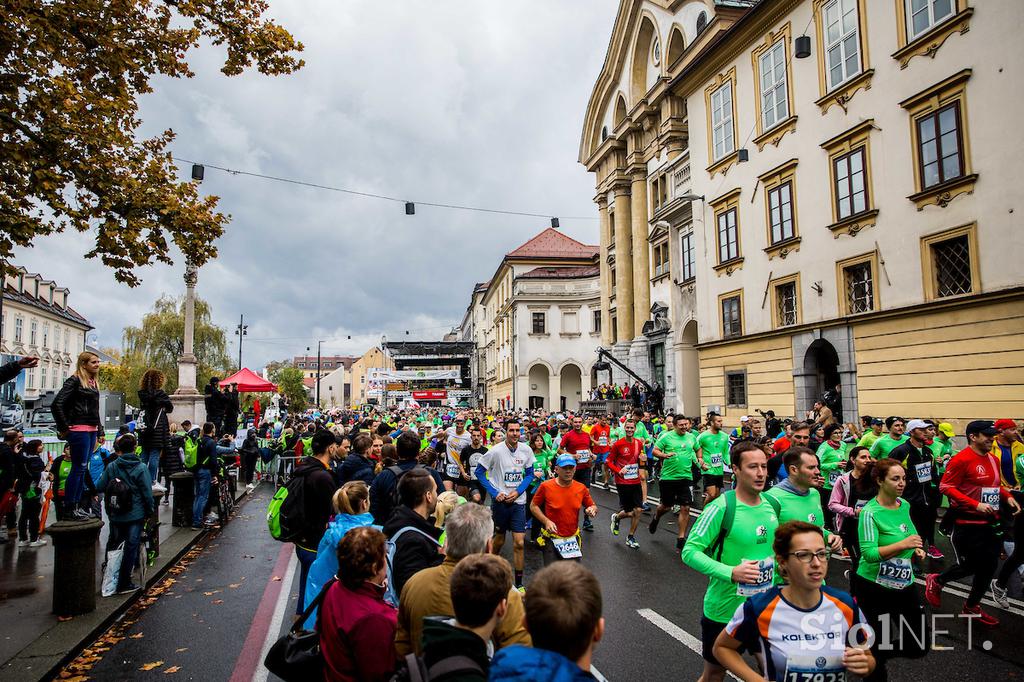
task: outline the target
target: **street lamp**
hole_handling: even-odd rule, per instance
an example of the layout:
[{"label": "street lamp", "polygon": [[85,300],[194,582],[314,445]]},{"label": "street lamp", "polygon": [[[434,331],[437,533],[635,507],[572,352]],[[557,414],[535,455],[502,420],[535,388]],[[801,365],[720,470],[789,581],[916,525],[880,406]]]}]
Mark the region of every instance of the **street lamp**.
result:
[{"label": "street lamp", "polygon": [[[316,384],[315,399],[318,410],[320,406],[320,380],[321,372],[320,374],[321,360],[321,346],[324,341],[317,341],[317,353],[316,376]],[[308,354],[310,352],[311,348],[307,347],[306,349]]]},{"label": "street lamp", "polygon": [[244,324],[244,313],[240,317],[240,322],[235,330],[234,334],[240,337],[238,342],[239,346],[238,351],[239,355],[238,360],[238,370],[241,371],[242,367],[242,346],[243,338],[247,333],[247,325]]}]

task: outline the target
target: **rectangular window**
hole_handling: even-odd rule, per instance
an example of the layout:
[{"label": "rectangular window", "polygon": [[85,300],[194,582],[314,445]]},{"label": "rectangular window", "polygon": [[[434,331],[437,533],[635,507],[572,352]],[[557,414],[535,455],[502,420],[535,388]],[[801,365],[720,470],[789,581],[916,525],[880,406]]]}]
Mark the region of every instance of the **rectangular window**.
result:
[{"label": "rectangular window", "polygon": [[924,189],[964,176],[963,156],[961,152],[962,144],[959,103],[955,102],[916,119],[918,146],[919,171]]},{"label": "rectangular window", "polygon": [[861,72],[859,22],[857,0],[834,0],[823,7],[825,41],[826,70],[828,86],[830,91]]},{"label": "rectangular window", "polygon": [[609,231],[610,239],[609,248],[614,247],[615,241],[616,230],[615,217],[614,213],[610,212],[608,216],[609,226]]},{"label": "rectangular window", "polygon": [[54,344],[53,348],[58,351],[60,350],[61,342],[61,331],[60,327],[55,327],[54,334]]},{"label": "rectangular window", "polygon": [[15,324],[14,341],[17,343],[21,343],[23,338],[23,318],[17,316],[15,320]]},{"label": "rectangular window", "polygon": [[68,352],[68,349],[70,332],[69,332],[65,334],[64,339],[64,345],[63,349],[65,353]]},{"label": "rectangular window", "polygon": [[44,390],[46,389],[47,379],[47,371],[46,367],[40,367],[40,376],[41,380],[40,384],[40,388]]},{"label": "rectangular window", "polygon": [[791,281],[777,285],[775,290],[777,321],[777,325],[781,327],[794,325],[798,323],[797,290],[796,282]]},{"label": "rectangular window", "polygon": [[545,314],[542,312],[535,312],[531,314],[532,324],[532,333],[537,334],[544,334],[546,330],[546,323]]},{"label": "rectangular window", "polygon": [[843,268],[843,280],[845,293],[847,314],[857,314],[871,311],[875,309],[874,283],[872,269],[872,262],[864,261]]},{"label": "rectangular window", "polygon": [[35,384],[35,369],[29,369],[26,373],[26,388],[30,389],[34,388]]},{"label": "rectangular window", "polygon": [[723,337],[732,337],[742,335],[741,306],[740,295],[723,298],[721,301],[723,332]]},{"label": "rectangular window", "polygon": [[921,35],[953,14],[955,9],[955,0],[905,0],[906,4],[907,24],[909,31],[909,36],[911,40]]},{"label": "rectangular window", "polygon": [[788,104],[786,70],[785,41],[779,40],[759,58],[760,91],[761,101],[762,129],[766,131],[789,117]]},{"label": "rectangular window", "polygon": [[34,319],[30,321],[30,345],[35,346],[37,342],[38,322]]},{"label": "rectangular window", "polygon": [[669,247],[667,242],[654,246],[654,276],[658,277],[669,273]]},{"label": "rectangular window", "polygon": [[739,257],[738,235],[737,222],[737,208],[731,208],[717,215],[719,255],[719,263],[724,263]]},{"label": "rectangular window", "polygon": [[725,372],[727,407],[745,407],[747,404],[747,394],[746,371],[729,371]]},{"label": "rectangular window", "polygon": [[936,280],[936,296],[941,297],[947,297],[970,293],[973,289],[972,281],[970,245],[969,236],[965,234],[931,244],[933,264]]},{"label": "rectangular window", "polygon": [[593,313],[593,322],[592,331],[595,333],[601,333],[601,311],[596,309]]},{"label": "rectangular window", "polygon": [[681,279],[685,281],[695,277],[695,254],[693,232],[689,231],[681,235]]},{"label": "rectangular window", "polygon": [[664,343],[653,344],[650,348],[650,363],[653,379],[658,383],[663,386],[665,385],[665,348]]},{"label": "rectangular window", "polygon": [[6,339],[6,314],[0,313],[0,340]]},{"label": "rectangular window", "polygon": [[787,182],[768,191],[768,196],[771,238],[773,244],[794,238],[795,234],[793,222],[792,199],[792,182]]},{"label": "rectangular window", "polygon": [[562,333],[571,334],[575,334],[579,333],[579,327],[578,316],[576,312],[562,312]]},{"label": "rectangular window", "polygon": [[836,216],[840,220],[865,211],[869,205],[867,192],[865,155],[864,148],[858,148],[846,154],[835,158],[833,164],[835,187]]},{"label": "rectangular window", "polygon": [[713,161],[717,161],[734,151],[735,147],[733,124],[732,82],[726,82],[723,86],[716,90],[711,96],[712,123]]},{"label": "rectangular window", "polygon": [[45,350],[49,348],[49,323],[45,323],[43,326],[42,342],[42,346]]}]

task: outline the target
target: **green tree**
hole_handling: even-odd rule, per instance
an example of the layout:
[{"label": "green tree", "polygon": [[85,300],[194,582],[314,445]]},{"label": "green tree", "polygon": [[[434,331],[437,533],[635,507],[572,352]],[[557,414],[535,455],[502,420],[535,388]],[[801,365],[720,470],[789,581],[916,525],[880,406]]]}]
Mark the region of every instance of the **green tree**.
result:
[{"label": "green tree", "polygon": [[146,140],[137,140],[139,96],[151,92],[153,77],[193,77],[186,54],[203,41],[227,50],[221,73],[236,76],[253,65],[265,75],[289,74],[304,65],[294,54],[304,49],[285,29],[262,17],[269,4],[263,0],[137,0],[128,3],[103,0],[4,0],[0,8],[0,262],[10,262],[13,246],[30,247],[38,237],[73,229],[95,235],[95,245],[86,255],[114,269],[116,278],[133,286],[140,283],[134,269],[157,261],[171,264],[169,241],[200,265],[216,257],[215,239],[221,235],[230,217],[216,211],[218,197],[200,197],[195,184],[182,181],[166,146],[175,138],[172,129]]},{"label": "green tree", "polygon": [[[165,389],[169,393],[177,389],[177,361],[183,352],[184,336],[184,297],[176,298],[165,295],[156,301],[152,312],[146,314],[138,327],[131,326],[124,329],[121,363],[117,375],[123,382],[125,392],[129,402],[133,400],[143,373],[151,367],[163,371],[167,378]],[[205,386],[212,376],[224,377],[231,372],[232,364],[227,352],[227,342],[225,330],[212,324],[209,304],[197,298],[195,302],[195,324],[194,351],[197,361],[197,379],[199,386]]]},{"label": "green tree", "polygon": [[298,412],[306,409],[308,402],[307,392],[303,380],[304,373],[297,368],[281,366],[271,373],[270,380],[277,385],[281,393],[285,395],[289,402],[289,412]]}]

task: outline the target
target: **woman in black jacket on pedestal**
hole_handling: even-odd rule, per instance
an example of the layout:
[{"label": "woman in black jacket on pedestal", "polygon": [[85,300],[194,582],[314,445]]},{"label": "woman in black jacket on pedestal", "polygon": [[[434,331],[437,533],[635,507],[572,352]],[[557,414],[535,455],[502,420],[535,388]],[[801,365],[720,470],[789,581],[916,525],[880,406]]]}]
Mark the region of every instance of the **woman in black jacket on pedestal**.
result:
[{"label": "woman in black jacket on pedestal", "polygon": [[169,397],[163,389],[165,382],[165,375],[157,369],[149,369],[143,375],[138,393],[144,426],[139,443],[142,449],[141,461],[148,467],[151,481],[156,482],[162,453],[170,445],[170,425],[167,415],[172,412],[173,406]]},{"label": "woman in black jacket on pedestal", "polygon": [[78,356],[75,373],[69,377],[55,397],[51,407],[56,429],[60,438],[66,440],[70,447],[72,467],[65,486],[63,519],[79,521],[93,518],[88,512],[78,507],[85,488],[89,457],[95,449],[98,432],[100,428],[98,374],[100,363],[100,356],[85,350]]}]

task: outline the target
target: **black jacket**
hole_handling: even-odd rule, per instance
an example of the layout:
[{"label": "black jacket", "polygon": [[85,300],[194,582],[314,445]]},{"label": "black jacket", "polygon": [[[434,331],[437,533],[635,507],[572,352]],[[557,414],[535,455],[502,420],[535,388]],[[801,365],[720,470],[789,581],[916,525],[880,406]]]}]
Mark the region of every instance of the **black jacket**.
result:
[{"label": "black jacket", "polygon": [[316,551],[325,532],[329,519],[333,512],[332,500],[337,488],[333,475],[319,460],[313,457],[306,457],[296,466],[292,476],[304,478],[304,515],[307,526],[300,535],[295,544],[309,550]]},{"label": "black jacket", "polygon": [[[170,438],[169,421],[167,414],[172,412],[173,405],[169,397],[163,390],[139,390],[138,395],[143,415],[143,422],[145,426],[140,444],[144,450],[163,449],[170,446]],[[163,414],[159,413],[163,409]]]},{"label": "black jacket", "polygon": [[205,390],[206,395],[204,400],[207,416],[207,420],[216,424],[219,424],[225,412],[225,406],[224,397],[221,391],[217,387],[207,386]]},{"label": "black jacket", "polygon": [[19,456],[19,472],[15,488],[16,492],[23,495],[27,493],[30,488],[38,488],[41,482],[41,476],[46,467],[44,460],[38,455],[27,455],[23,454]]},{"label": "black jacket", "polygon": [[[396,593],[400,595],[402,588],[408,579],[420,570],[441,564],[444,557],[439,551],[439,542],[433,542],[419,533],[407,532],[397,540],[391,579],[394,584]],[[424,518],[408,507],[400,504],[383,526],[383,533],[390,538],[403,528],[410,526],[419,530],[436,540],[440,538],[442,530],[435,527],[432,521]]]},{"label": "black jacket", "polygon": [[217,441],[212,437],[208,435],[203,435],[200,440],[197,453],[197,463],[196,470],[206,469],[210,471],[215,477],[219,469],[219,465],[217,449]]},{"label": "black jacket", "polygon": [[[889,453],[888,457],[899,462],[904,466],[906,484],[902,497],[915,506],[926,506],[928,502],[927,491],[933,486],[937,485],[938,477],[930,447],[924,444],[920,450],[913,446],[909,439],[895,448]],[[921,467],[929,480],[924,483],[921,482],[918,470],[918,465],[926,465]]]},{"label": "black jacket", "polygon": [[4,492],[11,489],[15,482],[19,469],[19,459],[10,446],[0,441],[0,497],[2,497]]},{"label": "black jacket", "polygon": [[70,426],[81,425],[100,427],[101,423],[99,415],[99,390],[83,385],[77,375],[72,375],[64,383],[61,389],[54,398],[51,408],[57,432],[62,433],[67,431]]},{"label": "black jacket", "polygon": [[[370,493],[370,512],[373,516],[376,524],[382,525],[389,519],[394,508],[394,492],[397,485],[397,476],[388,468],[384,468],[373,480]],[[439,473],[435,470],[418,464],[416,460],[405,460],[397,463],[398,467],[405,472],[419,465],[429,472],[435,480],[438,494],[444,491],[444,486]]]},{"label": "black jacket", "polygon": [[0,366],[0,384],[4,384],[18,376],[22,369],[19,364],[18,359]]},{"label": "black jacket", "polygon": [[374,464],[367,458],[353,451],[351,451],[342,462],[338,470],[337,474],[339,485],[355,480],[361,480],[367,483],[368,486],[372,484],[375,477],[374,468]]},{"label": "black jacket", "polygon": [[222,393],[222,397],[224,408],[224,414],[226,418],[232,418],[237,420],[240,412],[240,406],[239,393],[236,391],[231,391]]},{"label": "black jacket", "polygon": [[476,633],[455,626],[450,618],[435,616],[424,617],[422,634],[424,663],[428,669],[443,660],[458,656],[467,657],[480,666],[481,672],[475,672],[470,670],[458,671],[431,677],[431,681],[448,682],[487,682],[490,665],[488,656],[487,643]]}]

